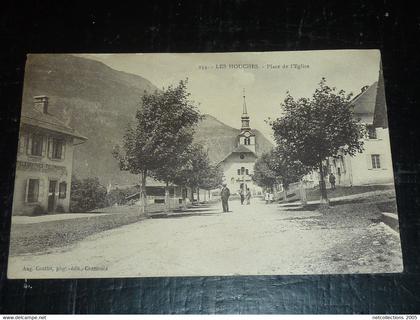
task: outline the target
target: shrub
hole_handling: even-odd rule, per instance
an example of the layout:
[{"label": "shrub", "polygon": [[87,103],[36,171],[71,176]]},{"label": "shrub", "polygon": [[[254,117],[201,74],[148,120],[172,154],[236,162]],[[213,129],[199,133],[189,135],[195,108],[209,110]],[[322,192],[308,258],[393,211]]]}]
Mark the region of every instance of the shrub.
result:
[{"label": "shrub", "polygon": [[64,207],[60,204],[58,205],[57,206],[55,211],[58,213],[65,213],[65,211]]},{"label": "shrub", "polygon": [[72,182],[71,188],[70,209],[71,212],[85,212],[93,210],[99,208],[103,208],[106,204],[106,200],[105,202],[107,192],[105,187],[101,185],[98,178],[86,178],[82,180],[73,177]]},{"label": "shrub", "polygon": [[40,205],[36,205],[33,209],[32,214],[35,215],[43,215],[47,213],[47,212],[44,208],[44,207]]}]

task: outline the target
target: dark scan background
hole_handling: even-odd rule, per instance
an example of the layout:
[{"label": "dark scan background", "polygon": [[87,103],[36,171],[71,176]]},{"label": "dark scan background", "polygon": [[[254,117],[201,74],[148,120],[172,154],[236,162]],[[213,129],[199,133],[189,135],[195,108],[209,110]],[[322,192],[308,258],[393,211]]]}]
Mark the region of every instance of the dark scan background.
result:
[{"label": "dark scan background", "polygon": [[[134,6],[121,1],[111,7],[104,2],[97,5],[68,2],[33,1],[29,4],[6,0],[1,3],[0,24],[0,39],[3,48],[0,53],[0,119],[1,123],[0,148],[1,169],[0,178],[0,313],[420,313],[419,214],[419,117],[420,69],[419,58],[420,18],[414,7],[410,7],[402,1],[334,1],[314,2],[280,1],[274,3],[259,1],[172,1],[164,2],[140,1]],[[125,52],[204,52],[282,50],[335,49],[380,48],[382,54],[397,193],[405,270],[403,274],[351,275],[212,277],[61,280],[7,280],[6,275],[12,194],[24,66],[26,53]]]}]

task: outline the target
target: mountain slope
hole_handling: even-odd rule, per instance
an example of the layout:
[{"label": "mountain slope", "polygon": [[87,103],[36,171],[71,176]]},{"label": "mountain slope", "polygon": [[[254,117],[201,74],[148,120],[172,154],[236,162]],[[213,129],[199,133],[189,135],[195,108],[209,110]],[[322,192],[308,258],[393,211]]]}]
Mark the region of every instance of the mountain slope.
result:
[{"label": "mountain slope", "polygon": [[106,184],[110,181],[121,183],[134,181],[138,178],[125,172],[120,172],[117,161],[113,158],[111,153],[114,145],[119,144],[128,124],[134,117],[135,111],[140,106],[141,98],[145,92],[152,92],[157,89],[151,82],[141,77],[114,70],[102,63],[96,61],[69,55],[28,55],[25,77],[22,108],[31,108],[33,96],[40,95],[47,95],[50,99],[49,111],[82,134],[89,138],[87,142],[75,147],[74,162],[74,174],[79,177],[98,176],[102,183]]},{"label": "mountain slope", "polygon": [[[88,137],[88,141],[75,147],[73,172],[78,178],[91,177],[98,177],[102,184],[114,184],[126,185],[138,182],[138,177],[119,170],[118,164],[111,154],[114,145],[120,144],[128,124],[133,121],[136,110],[141,107],[141,99],[145,92],[153,92],[158,89],[149,81],[143,77],[114,70],[100,62],[84,58],[68,55],[30,55],[27,62],[23,98],[23,108],[32,108],[33,95],[47,95],[50,99],[49,112],[64,121],[83,135]],[[196,130],[195,141],[203,144],[208,151],[210,159],[213,163],[217,163],[236,147],[239,130],[226,125],[210,115],[205,115],[204,119],[199,124]],[[257,155],[270,149],[273,145],[259,132],[254,129],[258,146]]]}]

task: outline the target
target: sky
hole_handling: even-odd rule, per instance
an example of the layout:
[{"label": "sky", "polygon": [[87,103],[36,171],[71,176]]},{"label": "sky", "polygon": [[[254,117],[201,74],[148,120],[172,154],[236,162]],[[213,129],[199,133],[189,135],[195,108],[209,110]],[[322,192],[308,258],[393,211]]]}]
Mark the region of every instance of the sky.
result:
[{"label": "sky", "polygon": [[272,130],[265,120],[269,118],[274,119],[281,115],[281,103],[284,99],[288,90],[294,98],[311,96],[323,76],[329,85],[358,95],[363,86],[370,85],[379,79],[380,52],[376,50],[324,50],[322,51],[304,51],[244,53],[202,53],[118,54],[84,54],[79,56],[100,61],[114,69],[142,76],[152,82],[156,87],[161,88],[177,84],[180,80],[188,78],[187,90],[191,93],[191,99],[197,103],[201,112],[212,115],[221,121],[235,128],[239,128],[243,105],[243,90],[245,90],[246,101],[251,127],[259,130],[272,141]]}]

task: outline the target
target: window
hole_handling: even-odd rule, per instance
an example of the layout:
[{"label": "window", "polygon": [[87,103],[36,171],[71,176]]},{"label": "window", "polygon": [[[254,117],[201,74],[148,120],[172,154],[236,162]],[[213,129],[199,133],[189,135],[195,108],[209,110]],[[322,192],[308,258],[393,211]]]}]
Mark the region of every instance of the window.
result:
[{"label": "window", "polygon": [[28,183],[27,196],[27,202],[38,202],[39,192],[39,179],[29,179]]},{"label": "window", "polygon": [[66,198],[67,183],[65,182],[61,182],[59,185],[59,198],[62,199]]},{"label": "window", "polygon": [[62,159],[63,144],[63,140],[54,138],[52,140],[52,151],[51,158],[54,159]]},{"label": "window", "polygon": [[32,144],[30,152],[31,155],[38,156],[42,156],[43,142],[43,136],[39,134],[33,134],[32,137]]},{"label": "window", "polygon": [[244,154],[240,154],[240,159],[244,159],[245,157],[245,155]]},{"label": "window", "polygon": [[246,175],[249,175],[249,171],[250,170],[246,169]]},{"label": "window", "polygon": [[246,145],[250,145],[250,138],[245,138],[244,141],[245,146]]},{"label": "window", "polygon": [[241,174],[241,170],[239,168],[237,171],[238,176],[239,175]]},{"label": "window", "polygon": [[241,174],[243,175],[245,172],[245,168],[243,167],[241,167]]},{"label": "window", "polygon": [[380,155],[374,154],[372,156],[371,154],[372,168],[375,169],[381,168],[380,161]]},{"label": "window", "polygon": [[367,134],[369,139],[377,139],[376,128],[373,126],[369,125],[368,127],[367,125]]}]

